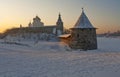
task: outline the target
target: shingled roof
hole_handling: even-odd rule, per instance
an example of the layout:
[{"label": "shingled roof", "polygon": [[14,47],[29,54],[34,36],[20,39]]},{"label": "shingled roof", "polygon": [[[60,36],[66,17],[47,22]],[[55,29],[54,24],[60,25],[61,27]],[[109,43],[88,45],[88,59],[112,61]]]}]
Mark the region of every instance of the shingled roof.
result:
[{"label": "shingled roof", "polygon": [[82,13],[75,25],[74,28],[95,28],[93,26],[84,12],[84,9],[82,7]]}]

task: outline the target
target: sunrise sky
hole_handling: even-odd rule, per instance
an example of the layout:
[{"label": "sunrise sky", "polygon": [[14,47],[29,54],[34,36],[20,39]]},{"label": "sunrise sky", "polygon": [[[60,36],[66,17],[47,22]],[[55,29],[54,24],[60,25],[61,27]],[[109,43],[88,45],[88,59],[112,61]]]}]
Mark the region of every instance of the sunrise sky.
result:
[{"label": "sunrise sky", "polygon": [[2,32],[6,30],[7,29],[15,27],[19,27],[19,26],[21,23],[24,27],[27,26],[30,21],[32,21],[33,17],[34,17],[37,15],[41,18],[42,22],[44,22],[45,25],[51,25],[56,23],[58,16],[59,11],[61,13],[64,24],[64,25],[66,28],[70,28],[74,26],[74,25],[81,13],[81,8],[84,7],[85,12],[88,17],[93,25],[98,28],[97,33],[104,33],[104,32],[120,30],[120,0],[0,0],[0,32]]}]

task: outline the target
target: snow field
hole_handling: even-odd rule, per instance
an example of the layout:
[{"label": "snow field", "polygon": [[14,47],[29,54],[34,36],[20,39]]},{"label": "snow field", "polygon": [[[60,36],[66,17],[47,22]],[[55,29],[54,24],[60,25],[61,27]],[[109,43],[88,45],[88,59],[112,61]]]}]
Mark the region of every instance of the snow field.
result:
[{"label": "snow field", "polygon": [[[0,43],[0,77],[119,77],[120,75],[120,39],[114,38],[98,38],[98,50],[83,51],[77,50],[72,50],[67,47],[67,46],[62,44],[58,42],[50,42],[40,41],[37,43],[32,42],[34,41],[26,41],[18,42],[24,44],[29,45],[30,46],[24,46],[12,44],[6,44]],[[1,42],[3,42],[3,40],[0,41]]]}]

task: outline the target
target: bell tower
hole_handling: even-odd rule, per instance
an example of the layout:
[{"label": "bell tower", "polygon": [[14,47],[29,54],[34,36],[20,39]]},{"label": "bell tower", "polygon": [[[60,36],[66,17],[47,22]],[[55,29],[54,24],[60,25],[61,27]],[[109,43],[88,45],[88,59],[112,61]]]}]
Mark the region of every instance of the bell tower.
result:
[{"label": "bell tower", "polygon": [[58,32],[56,33],[61,32],[61,34],[63,34],[63,30],[64,26],[63,28],[63,22],[61,18],[61,14],[59,12],[59,16],[58,19],[56,23],[57,29]]}]

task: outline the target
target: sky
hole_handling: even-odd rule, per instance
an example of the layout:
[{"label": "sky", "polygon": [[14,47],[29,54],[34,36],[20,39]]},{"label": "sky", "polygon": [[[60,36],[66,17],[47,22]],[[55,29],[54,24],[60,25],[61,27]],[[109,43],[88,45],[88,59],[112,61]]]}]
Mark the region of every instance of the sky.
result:
[{"label": "sky", "polygon": [[37,15],[40,17],[42,22],[44,22],[45,25],[52,25],[56,24],[56,20],[57,22],[59,12],[61,13],[63,22],[64,22],[64,27],[67,28],[72,28],[75,24],[81,14],[82,10],[81,8],[83,7],[85,11],[86,14],[93,25],[94,27],[98,28],[97,31],[97,33],[101,33],[108,32],[108,31],[113,32],[119,30],[120,30],[120,7],[120,0],[0,0],[0,32],[4,32],[7,28],[8,29],[15,27],[19,27],[20,24],[22,24],[25,28],[31,20],[32,23],[32,19]]}]

